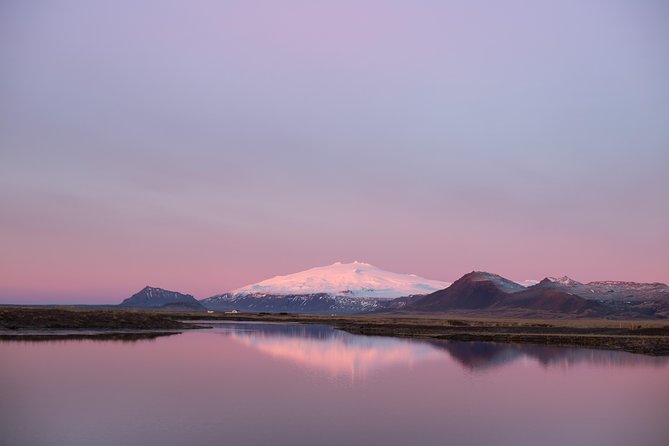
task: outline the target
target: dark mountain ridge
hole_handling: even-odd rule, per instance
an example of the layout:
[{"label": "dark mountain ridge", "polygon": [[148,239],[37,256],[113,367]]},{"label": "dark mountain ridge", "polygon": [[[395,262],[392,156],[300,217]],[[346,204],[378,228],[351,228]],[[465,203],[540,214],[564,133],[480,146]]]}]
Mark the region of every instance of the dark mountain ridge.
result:
[{"label": "dark mountain ridge", "polygon": [[486,272],[474,271],[456,280],[450,287],[425,296],[406,306],[406,310],[421,311],[478,310],[486,310],[525,309],[534,311],[597,317],[605,316],[611,313],[610,309],[598,302],[590,301],[577,295],[568,293],[540,284],[526,288],[500,276]]},{"label": "dark mountain ridge", "polygon": [[169,310],[194,311],[192,310],[201,311],[206,308],[196,299],[191,295],[154,287],[147,286],[137,293],[123,301],[120,306],[125,307],[148,308],[157,308]]},{"label": "dark mountain ridge", "polygon": [[509,283],[506,279],[486,272],[473,271],[456,280],[450,287],[435,292],[418,299],[405,308],[410,309],[420,309],[426,311],[441,311],[451,309],[475,309],[488,308],[502,301],[508,294],[505,290],[509,291],[524,289],[521,285]]},{"label": "dark mountain ridge", "polygon": [[387,304],[396,299],[390,299],[344,296],[335,296],[325,293],[283,295],[263,294],[239,294],[227,293],[204,299],[199,302],[209,309],[219,311],[227,311],[234,310],[256,312],[282,312],[308,314],[346,314],[365,313],[381,309]]}]

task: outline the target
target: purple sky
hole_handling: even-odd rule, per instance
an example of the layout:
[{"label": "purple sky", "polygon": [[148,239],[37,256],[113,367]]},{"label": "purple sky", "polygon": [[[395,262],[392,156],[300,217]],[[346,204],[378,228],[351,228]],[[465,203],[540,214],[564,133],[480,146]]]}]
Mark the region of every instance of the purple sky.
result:
[{"label": "purple sky", "polygon": [[474,269],[491,271],[519,280],[566,274],[579,281],[604,280],[669,281],[669,7],[666,2],[646,0],[484,1],[113,1],[4,1],[0,8],[0,302],[118,302],[148,283],[205,297],[266,278],[338,261],[362,260],[386,269],[450,281]]}]

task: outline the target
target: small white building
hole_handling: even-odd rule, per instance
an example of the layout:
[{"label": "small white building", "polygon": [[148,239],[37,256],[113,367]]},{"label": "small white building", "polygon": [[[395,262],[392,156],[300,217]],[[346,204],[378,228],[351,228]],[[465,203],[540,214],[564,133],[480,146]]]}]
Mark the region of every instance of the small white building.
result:
[{"label": "small white building", "polygon": [[236,314],[240,313],[240,311],[236,309],[231,310],[224,313],[228,314]]}]

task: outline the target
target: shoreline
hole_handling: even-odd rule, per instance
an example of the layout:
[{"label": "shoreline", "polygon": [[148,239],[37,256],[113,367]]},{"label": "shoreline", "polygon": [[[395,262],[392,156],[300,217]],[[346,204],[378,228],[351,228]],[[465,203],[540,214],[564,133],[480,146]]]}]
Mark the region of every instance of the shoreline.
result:
[{"label": "shoreline", "polygon": [[539,319],[497,318],[467,314],[374,314],[333,316],[278,313],[228,313],[176,312],[146,309],[108,308],[101,309],[81,308],[33,308],[35,307],[0,307],[0,340],[22,339],[66,339],[65,336],[103,339],[122,338],[174,334],[189,330],[211,328],[208,323],[239,321],[293,323],[327,325],[351,334],[408,338],[546,345],[579,348],[615,350],[654,356],[669,356],[669,321],[580,319]]},{"label": "shoreline", "polygon": [[0,332],[0,343],[7,342],[61,342],[75,340],[89,340],[101,342],[110,341],[116,341],[126,343],[132,343],[140,341],[152,341],[158,338],[181,334],[184,331],[160,331],[156,330],[136,331],[130,331],[110,330],[100,331],[82,330],[79,332],[71,330],[64,330],[62,332],[51,330],[43,330],[19,334],[8,332]]},{"label": "shoreline", "polygon": [[352,334],[372,336],[385,336],[403,338],[448,340],[466,342],[470,341],[521,344],[546,345],[577,348],[587,348],[622,351],[653,356],[669,356],[669,324],[665,321],[661,322],[590,320],[532,320],[462,317],[457,318],[452,315],[414,317],[410,315],[362,315],[342,316],[254,314],[238,314],[206,318],[213,321],[279,322],[327,325]]}]

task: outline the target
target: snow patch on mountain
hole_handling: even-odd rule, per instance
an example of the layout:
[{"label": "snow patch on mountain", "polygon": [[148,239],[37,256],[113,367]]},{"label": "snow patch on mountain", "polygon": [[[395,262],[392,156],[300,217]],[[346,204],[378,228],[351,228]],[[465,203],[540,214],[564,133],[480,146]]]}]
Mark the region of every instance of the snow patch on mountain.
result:
[{"label": "snow patch on mountain", "polygon": [[386,271],[367,263],[355,261],[351,263],[345,263],[337,262],[331,265],[313,268],[293,274],[278,276],[234,290],[230,294],[237,295],[287,295],[314,294],[323,293],[335,296],[388,298],[395,298],[404,296],[428,294],[448,287],[451,283],[435,280],[427,279],[411,274],[403,274]]},{"label": "snow patch on mountain", "polygon": [[485,281],[494,283],[496,287],[505,292],[511,293],[523,290],[526,288],[524,286],[513,281],[507,279],[497,274],[487,272],[483,271],[475,271],[465,276],[463,276],[468,278],[469,281],[474,282],[478,282]]},{"label": "snow patch on mountain", "polygon": [[576,281],[572,279],[567,276],[557,277],[547,277],[548,280],[554,283],[562,285],[571,286],[578,285],[582,285],[581,283]]}]

